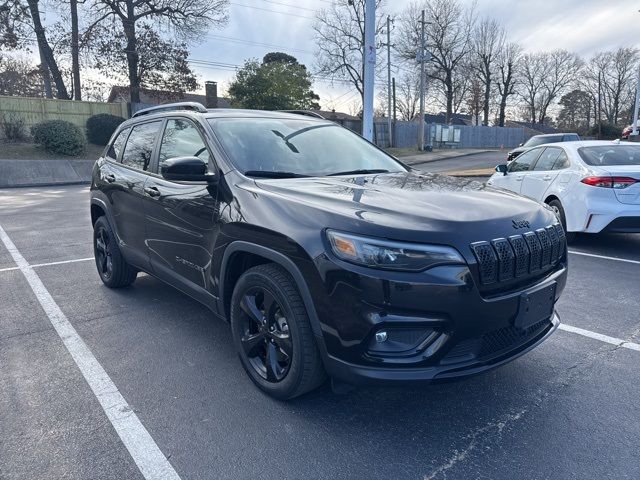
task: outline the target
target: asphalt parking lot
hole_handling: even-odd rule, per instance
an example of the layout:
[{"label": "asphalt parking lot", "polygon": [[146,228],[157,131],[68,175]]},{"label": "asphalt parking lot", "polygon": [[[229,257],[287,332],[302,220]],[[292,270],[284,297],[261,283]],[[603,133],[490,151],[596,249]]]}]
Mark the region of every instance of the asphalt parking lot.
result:
[{"label": "asphalt parking lot", "polygon": [[[130,288],[111,291],[101,284],[93,263],[87,185],[50,188],[0,190],[0,391],[0,479],[134,479],[138,478],[229,479],[365,478],[370,479],[640,479],[640,409],[640,235],[608,235],[580,238],[571,246],[569,282],[557,309],[565,327],[535,350],[500,369],[462,381],[414,388],[358,389],[344,395],[334,395],[328,387],[285,404],[260,394],[245,374],[232,348],[229,328],[194,301],[145,274]],[[115,415],[104,399],[120,396],[126,403]],[[105,372],[103,392],[86,381],[101,373]],[[140,426],[129,432],[119,421],[139,420]],[[92,357],[97,361],[92,371],[80,370]],[[135,457],[128,451],[141,445]]]}]

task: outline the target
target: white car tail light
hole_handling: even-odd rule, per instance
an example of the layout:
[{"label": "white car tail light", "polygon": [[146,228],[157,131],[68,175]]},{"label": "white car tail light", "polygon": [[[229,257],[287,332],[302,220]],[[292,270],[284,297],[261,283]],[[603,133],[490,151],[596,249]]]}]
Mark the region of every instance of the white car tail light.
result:
[{"label": "white car tail light", "polygon": [[590,176],[582,179],[581,182],[587,185],[597,187],[619,189],[623,189],[638,182],[639,181],[635,179],[630,177],[622,177],[600,176]]}]

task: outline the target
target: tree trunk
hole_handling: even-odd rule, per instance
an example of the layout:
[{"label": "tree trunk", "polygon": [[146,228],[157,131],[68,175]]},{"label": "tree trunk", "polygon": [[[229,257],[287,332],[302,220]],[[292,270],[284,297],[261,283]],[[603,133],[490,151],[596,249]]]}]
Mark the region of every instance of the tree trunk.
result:
[{"label": "tree trunk", "polygon": [[130,103],[140,103],[140,79],[138,75],[138,70],[139,56],[137,50],[137,44],[135,24],[135,16],[133,0],[127,0],[127,19],[123,21],[123,26],[127,42],[127,49],[126,53],[127,59],[130,95]]},{"label": "tree trunk", "polygon": [[60,71],[55,60],[52,50],[46,38],[44,28],[41,22],[38,6],[39,0],[27,0],[39,48],[41,49],[43,57],[56,85],[56,96],[60,99],[69,99],[69,97]]},{"label": "tree trunk", "polygon": [[78,0],[70,0],[71,20],[71,45],[72,65],[73,87],[73,92],[75,100],[82,101],[79,58],[79,39],[78,16],[78,8],[77,4]]},{"label": "tree trunk", "polygon": [[499,109],[499,120],[498,124],[500,127],[504,127],[505,125],[506,109],[507,100],[507,96],[503,95],[501,98]]},{"label": "tree trunk", "polygon": [[50,72],[45,60],[44,55],[41,48],[39,48],[40,60],[40,67],[43,83],[45,98],[49,98],[49,99],[53,98],[51,81]]},{"label": "tree trunk", "polygon": [[445,123],[448,124],[450,123],[452,117],[453,107],[453,97],[454,95],[452,78],[451,72],[447,72],[446,77],[446,112]]},{"label": "tree trunk", "polygon": [[490,68],[491,67],[487,66],[485,72],[484,98],[483,111],[483,125],[488,126],[489,118],[490,105],[491,73]]}]

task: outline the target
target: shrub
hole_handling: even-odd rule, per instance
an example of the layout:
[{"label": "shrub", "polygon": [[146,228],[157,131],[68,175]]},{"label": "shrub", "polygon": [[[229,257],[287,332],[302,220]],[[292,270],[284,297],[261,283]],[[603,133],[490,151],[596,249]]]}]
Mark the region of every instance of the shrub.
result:
[{"label": "shrub", "polygon": [[2,120],[2,129],[3,129],[5,138],[9,140],[24,140],[26,137],[25,123],[24,118],[19,115],[15,113],[9,113],[3,115]]},{"label": "shrub", "polygon": [[76,156],[83,152],[86,145],[86,141],[83,133],[80,128],[67,121],[57,120],[40,122],[32,127],[31,132],[35,143],[42,146],[48,152],[71,156]]},{"label": "shrub", "polygon": [[[606,122],[601,122],[601,139],[616,139],[621,137],[622,131],[622,127]],[[599,130],[597,124],[589,130],[589,136],[597,137]]]},{"label": "shrub", "polygon": [[107,114],[99,114],[91,117],[86,121],[87,138],[90,143],[98,145],[107,145],[110,138],[119,125],[126,119],[118,116]]}]

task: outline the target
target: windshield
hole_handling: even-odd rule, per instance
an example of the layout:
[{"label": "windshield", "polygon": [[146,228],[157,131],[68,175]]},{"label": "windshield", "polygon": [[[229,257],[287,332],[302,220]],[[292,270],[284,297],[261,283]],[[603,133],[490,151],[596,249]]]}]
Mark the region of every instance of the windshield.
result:
[{"label": "windshield", "polygon": [[623,166],[640,165],[640,145],[613,145],[609,146],[599,146],[583,147],[578,149],[579,155],[586,164],[592,166]]},{"label": "windshield", "polygon": [[350,172],[359,173],[374,173],[407,171],[404,167],[390,156],[374,147],[356,134],[333,123],[322,123],[314,120],[279,118],[226,118],[209,120],[220,142],[236,168],[247,175],[268,177],[269,176],[320,176],[346,174]]},{"label": "windshield", "polygon": [[533,137],[526,142],[523,146],[527,147],[531,147],[538,146],[543,144],[560,142],[564,138],[561,136],[552,136],[542,137]]}]

